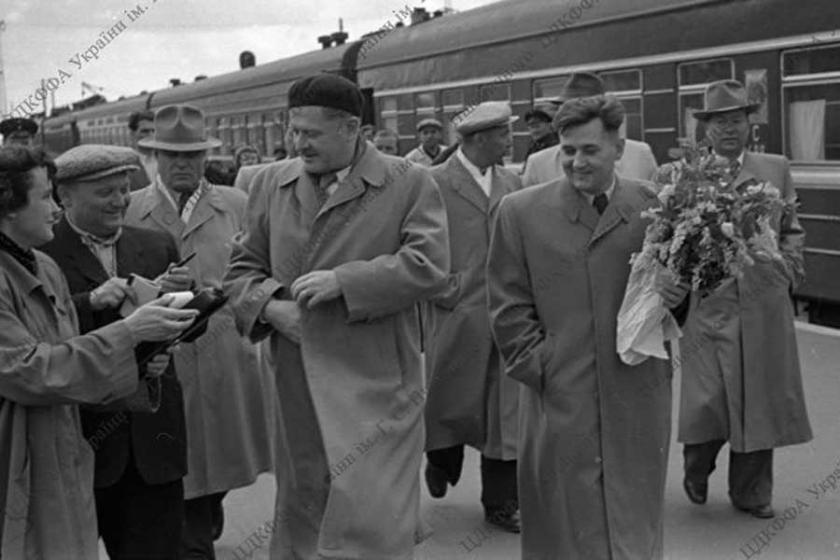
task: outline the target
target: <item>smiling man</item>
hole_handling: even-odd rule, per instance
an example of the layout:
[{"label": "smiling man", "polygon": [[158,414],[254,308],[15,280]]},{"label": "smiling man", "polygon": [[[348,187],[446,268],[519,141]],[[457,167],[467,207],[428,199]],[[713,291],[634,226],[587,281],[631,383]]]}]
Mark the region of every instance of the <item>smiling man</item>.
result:
[{"label": "smiling man", "polygon": [[[188,475],[184,478],[185,518],[181,558],[214,558],[213,540],[221,534],[223,522],[222,499],[227,491],[253,483],[259,473],[269,471],[272,466],[271,448],[274,414],[273,383],[258,357],[256,348],[236,332],[232,308],[226,306],[210,318],[205,336],[194,343],[182,343],[174,357],[177,372],[184,386],[188,437]],[[191,286],[220,288],[234,238],[244,228],[246,196],[242,191],[208,183],[203,177],[207,151],[220,145],[220,141],[206,136],[203,112],[189,105],[174,105],[160,108],[155,115],[155,136],[139,141],[139,146],[155,150],[158,163],[158,175],[150,186],[133,193],[126,220],[131,225],[167,232],[176,240],[181,258],[197,253],[177,279],[185,290]]]},{"label": "smiling man", "polygon": [[[652,359],[634,367],[623,364],[616,351],[616,319],[629,275],[631,254],[641,248],[646,226],[640,212],[658,203],[653,190],[645,184],[616,176],[615,167],[625,144],[618,133],[625,111],[615,98],[597,96],[568,100],[557,113],[564,178],[513,193],[502,200],[490,248],[488,267],[489,300],[493,332],[505,359],[506,373],[525,385],[520,395],[519,456],[519,484],[522,531],[522,557],[531,560],[553,560],[557,558],[615,559],[662,558],[664,489],[670,432],[671,368],[667,361]],[[672,307],[686,297],[687,287],[666,286],[666,303]]]},{"label": "smiling man", "polygon": [[289,91],[290,123],[300,157],[267,165],[252,181],[245,235],[237,239],[224,286],[234,301],[239,329],[255,342],[270,336],[282,416],[279,455],[285,458],[284,468],[277,468],[277,496],[271,558],[396,560],[411,558],[419,525],[419,471],[423,448],[423,414],[415,396],[424,393],[416,304],[444,290],[449,267],[446,212],[438,188],[428,171],[405,160],[379,152],[359,136],[364,97],[354,83],[334,75],[322,74],[298,80]]}]

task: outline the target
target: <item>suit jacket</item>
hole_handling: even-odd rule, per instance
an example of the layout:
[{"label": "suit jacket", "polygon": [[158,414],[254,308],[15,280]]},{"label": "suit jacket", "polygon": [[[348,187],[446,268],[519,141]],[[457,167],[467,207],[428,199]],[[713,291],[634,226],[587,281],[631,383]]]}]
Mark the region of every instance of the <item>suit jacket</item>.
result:
[{"label": "suit jacket", "polygon": [[[147,484],[159,484],[176,480],[186,475],[186,436],[183,399],[180,384],[171,365],[161,378],[160,406],[155,413],[116,411],[102,412],[92,408],[82,409],[82,424],[84,435],[96,452],[95,487],[102,488],[116,483],[122,475],[132,454],[138,471]],[[82,241],[78,233],[63,218],[56,227],[54,239],[41,249],[58,263],[67,278],[82,333],[91,331],[120,319],[117,309],[93,311],[89,303],[89,293],[107,280],[108,276],[96,257]],[[173,238],[163,233],[125,226],[116,246],[118,275],[124,278],[132,272],[151,279],[164,272],[168,264],[179,259]]]},{"label": "suit jacket", "polygon": [[247,194],[249,193],[251,183],[259,171],[264,168],[267,164],[258,164],[254,165],[246,166],[240,168],[234,181],[233,187],[242,191]]},{"label": "suit jacket", "polygon": [[501,374],[501,361],[498,349],[491,336],[487,303],[485,267],[493,222],[502,197],[521,188],[519,177],[500,166],[494,167],[489,198],[457,157],[452,157],[445,164],[432,168],[432,175],[439,187],[446,206],[451,257],[451,271],[448,291],[430,301],[426,317],[429,324],[426,357],[428,392],[425,415],[427,451],[462,444],[474,445],[488,457],[506,460],[516,459],[518,385]]},{"label": "suit jacket", "polygon": [[[657,171],[657,164],[649,145],[643,142],[625,138],[625,147],[623,155],[616,164],[615,171],[621,178],[648,181],[652,181]],[[565,176],[561,161],[561,146],[559,144],[532,154],[527,160],[522,180],[524,187],[529,187],[534,185],[556,180]]]}]

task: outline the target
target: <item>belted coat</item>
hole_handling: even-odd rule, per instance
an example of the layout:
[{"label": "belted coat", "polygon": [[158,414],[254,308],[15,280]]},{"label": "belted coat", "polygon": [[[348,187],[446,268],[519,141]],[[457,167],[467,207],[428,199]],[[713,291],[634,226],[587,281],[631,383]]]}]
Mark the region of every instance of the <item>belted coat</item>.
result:
[{"label": "belted coat", "polygon": [[134,352],[135,342],[124,321],[117,321],[80,337],[76,311],[65,279],[53,260],[37,250],[38,275],[34,276],[6,252],[0,249],[0,556],[5,559],[33,560],[59,558],[98,560],[98,532],[93,492],[94,476],[94,453],[83,437],[78,404],[107,404],[134,393],[138,387],[138,373]]},{"label": "belted coat", "polygon": [[[446,218],[442,198],[428,171],[401,158],[384,155],[368,144],[347,176],[323,206],[319,205],[313,181],[298,158],[269,164],[252,180],[245,235],[236,243],[224,286],[233,299],[239,328],[256,342],[270,335],[270,346],[276,370],[281,416],[280,441],[284,449],[277,470],[278,491],[271,554],[277,558],[393,560],[412,558],[419,518],[419,472],[424,442],[423,413],[424,393],[416,304],[443,290],[449,270]],[[270,298],[291,299],[289,288],[298,277],[314,269],[335,271],[343,295],[312,309],[301,308],[301,342],[298,346],[258,319]]]},{"label": "belted coat", "polygon": [[494,165],[489,198],[483,191],[458,157],[453,157],[431,170],[445,202],[449,227],[449,244],[451,255],[451,270],[448,290],[428,303],[426,318],[428,323],[426,353],[428,396],[425,413],[427,450],[440,449],[462,444],[471,444],[491,459],[516,460],[519,384],[501,373],[501,355],[492,337],[487,307],[486,262],[493,222],[502,197],[519,189],[521,185],[518,176],[499,166]]},{"label": "belted coat", "polygon": [[[249,485],[255,481],[258,474],[272,470],[272,445],[276,420],[274,384],[255,347],[237,332],[232,309],[229,303],[209,319],[205,334],[192,343],[182,343],[173,355],[176,372],[183,388],[187,426],[188,472],[184,479],[185,500]],[[187,264],[199,288],[212,287],[221,289],[223,275],[229,259],[234,238],[244,228],[246,195],[239,190],[210,184],[207,191],[198,199],[187,224],[183,223],[171,201],[161,193],[156,182],[134,193],[125,219],[127,225],[168,232],[175,240],[182,258],[196,251],[198,255]]]},{"label": "belted coat", "polygon": [[[720,439],[728,440],[733,451],[747,452],[807,442],[812,438],[803,390],[790,292],[804,277],[802,249],[805,234],[797,219],[795,209],[774,216],[770,223],[777,233],[782,261],[758,261],[744,271],[744,276],[691,306],[680,345],[682,380],[678,440],[683,443],[694,444]],[[788,161],[782,155],[744,153],[744,160],[735,185],[741,185],[753,179],[767,181],[780,190],[782,197],[791,202],[797,199]]]},{"label": "belted coat", "polygon": [[604,213],[600,215],[564,178],[507,195],[500,206],[488,259],[488,286],[493,332],[505,359],[507,374],[526,385],[520,399],[519,454],[519,481],[523,560],[587,559],[626,560],[662,558],[664,495],[670,431],[672,371],[669,362],[652,358],[634,367],[620,361],[616,346],[617,315],[626,289],[631,254],[641,248],[647,224],[640,212],[659,203],[651,187],[620,178]]}]

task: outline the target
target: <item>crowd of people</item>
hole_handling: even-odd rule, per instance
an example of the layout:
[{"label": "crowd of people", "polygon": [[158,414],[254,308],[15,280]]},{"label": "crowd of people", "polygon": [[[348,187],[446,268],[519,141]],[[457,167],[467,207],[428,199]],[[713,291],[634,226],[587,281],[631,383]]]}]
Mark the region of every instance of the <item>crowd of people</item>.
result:
[{"label": "crowd of people", "polygon": [[[417,122],[417,146],[401,158],[397,134],[362,124],[364,97],[354,82],[327,73],[301,78],[288,90],[289,126],[284,147],[265,163],[257,147],[236,147],[231,177],[209,164],[208,153],[222,143],[206,135],[203,111],[189,105],[168,106],[129,118],[133,148],[82,144],[53,159],[32,145],[38,126],[26,118],[0,122],[0,431],[0,558],[96,559],[99,537],[112,560],[214,558],[213,543],[223,531],[225,493],[252,484],[260,473],[273,472],[277,488],[270,556],[277,559],[408,559],[425,533],[419,514],[421,480],[433,498],[442,500],[461,477],[466,446],[480,452],[481,504],[488,524],[521,534],[522,560],[663,558],[664,489],[671,434],[673,361],[652,358],[631,367],[616,352],[617,317],[634,253],[641,248],[646,225],[642,212],[657,206],[657,163],[648,144],[621,137],[624,109],[594,73],[572,74],[560,97],[523,115],[533,141],[521,173],[503,166],[517,118],[505,102],[482,102],[452,119],[458,142],[443,145],[445,126],[433,117]],[[758,518],[772,518],[772,449],[810,440],[788,290],[802,279],[802,230],[792,210],[773,219],[783,262],[757,262],[753,270],[703,299],[669,274],[660,274],[656,289],[693,349],[683,354],[678,441],[684,444],[684,488],[689,501],[703,505],[719,449],[730,443],[729,495],[735,508]],[[790,202],[796,197],[786,158],[746,152],[751,105],[742,84],[729,80],[708,85],[698,117],[716,154],[738,165],[736,184],[754,178],[771,181]],[[209,316],[175,302],[210,287],[224,294],[228,303]],[[151,342],[175,341],[157,346],[152,358],[140,351]]]}]

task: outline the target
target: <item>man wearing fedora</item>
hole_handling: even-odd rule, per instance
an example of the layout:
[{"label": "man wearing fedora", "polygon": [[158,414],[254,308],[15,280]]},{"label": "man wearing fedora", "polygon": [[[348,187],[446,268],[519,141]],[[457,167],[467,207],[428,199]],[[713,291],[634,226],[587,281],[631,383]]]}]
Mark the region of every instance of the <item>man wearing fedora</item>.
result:
[{"label": "man wearing fedora", "polygon": [[[757,255],[755,264],[744,271],[744,275],[692,305],[680,344],[697,350],[681,356],[682,382],[678,440],[684,444],[685,473],[684,488],[690,500],[698,504],[706,503],[708,487],[707,478],[715,468],[716,456],[726,441],[730,443],[729,496],[734,506],[757,517],[768,518],[774,515],[771,505],[773,448],[807,442],[812,436],[805,405],[789,291],[804,279],[802,250],[804,234],[792,205],[787,211],[772,218],[771,225],[778,235],[778,244],[783,261],[769,260]],[[745,148],[750,129],[748,115],[759,107],[748,101],[746,90],[739,81],[727,80],[712,83],[705,90],[704,109],[693,114],[705,124],[707,137],[716,155],[729,159],[739,187],[751,180],[766,181],[778,188],[786,201],[794,202],[796,197],[789,164],[784,156],[746,152]]]},{"label": "man wearing fedora", "polygon": [[[95,454],[94,486],[98,528],[111,560],[142,558],[178,559],[184,509],[182,478],[187,472],[187,449],[183,399],[180,384],[170,363],[161,377],[147,377],[135,398],[118,406],[82,408],[81,415],[83,431]],[[140,161],[132,148],[86,144],[68,150],[56,159],[57,192],[65,213],[56,227],[54,239],[41,248],[58,263],[67,280],[78,315],[81,333],[88,332],[120,320],[119,308],[131,290],[125,280],[133,273],[149,278],[159,277],[165,289],[173,292],[178,286],[169,280],[187,271],[169,266],[179,260],[174,240],[168,234],[123,225],[124,215],[130,200],[129,175],[139,169]]]},{"label": "man wearing fedora", "polygon": [[435,158],[447,147],[442,142],[443,124],[435,118],[427,118],[421,120],[416,127],[420,143],[417,147],[410,151],[405,157],[410,161],[427,167],[431,167]]},{"label": "man wearing fedora", "polygon": [[502,197],[521,188],[519,177],[496,164],[511,147],[511,124],[517,120],[506,102],[483,102],[462,119],[456,116],[453,121],[462,140],[459,150],[445,164],[432,168],[432,174],[438,184],[446,206],[452,263],[449,289],[429,302],[426,315],[427,325],[426,363],[428,391],[425,415],[427,463],[425,477],[430,494],[437,499],[443,497],[450,483],[453,487],[460,478],[466,444],[481,451],[482,502],[487,521],[511,532],[519,533],[516,473],[518,390],[516,382],[502,374],[501,355],[492,337],[487,306],[485,266],[493,221]]},{"label": "man wearing fedora", "polygon": [[[185,394],[188,447],[188,472],[184,480],[186,522],[182,542],[182,558],[214,558],[213,540],[222,533],[222,499],[227,491],[254,483],[258,474],[271,470],[274,412],[274,386],[259,358],[255,346],[237,334],[232,309],[227,305],[209,319],[206,334],[194,343],[183,343],[172,357]],[[220,288],[234,238],[244,227],[247,196],[239,190],[210,184],[202,177],[207,150],[220,146],[220,140],[206,137],[204,115],[200,110],[187,104],[160,108],[155,115],[155,136],[139,141],[139,146],[155,150],[159,170],[151,185],[134,192],[126,217],[126,224],[170,233],[175,239],[182,259],[196,253],[177,280],[185,290],[191,286]]]},{"label": "man wearing fedora", "polygon": [[[657,170],[657,164],[649,145],[643,142],[624,138],[624,151],[617,163],[615,169],[616,173],[622,178],[648,181],[652,180]],[[557,179],[563,176],[561,145],[556,145],[538,152],[528,159],[522,178],[523,186],[528,187]],[[572,98],[593,96],[606,94],[603,81],[595,74],[582,72],[572,74],[566,83],[560,96],[555,102],[560,105]],[[556,121],[553,128],[557,128]]]},{"label": "man wearing fedora", "polygon": [[342,77],[325,73],[296,80],[288,92],[290,122],[300,157],[267,165],[252,181],[245,232],[236,242],[224,286],[233,299],[239,328],[255,342],[270,337],[281,414],[279,443],[285,464],[276,471],[277,495],[271,552],[271,558],[411,559],[419,530],[420,470],[424,442],[423,411],[425,397],[416,305],[445,289],[449,266],[446,211],[439,190],[427,169],[376,150],[359,135],[364,99],[356,84]]},{"label": "man wearing fedora", "polygon": [[9,146],[16,145],[28,147],[32,146],[39,127],[35,121],[29,118],[23,118],[13,117],[0,121],[0,133],[3,137],[3,146]]}]

